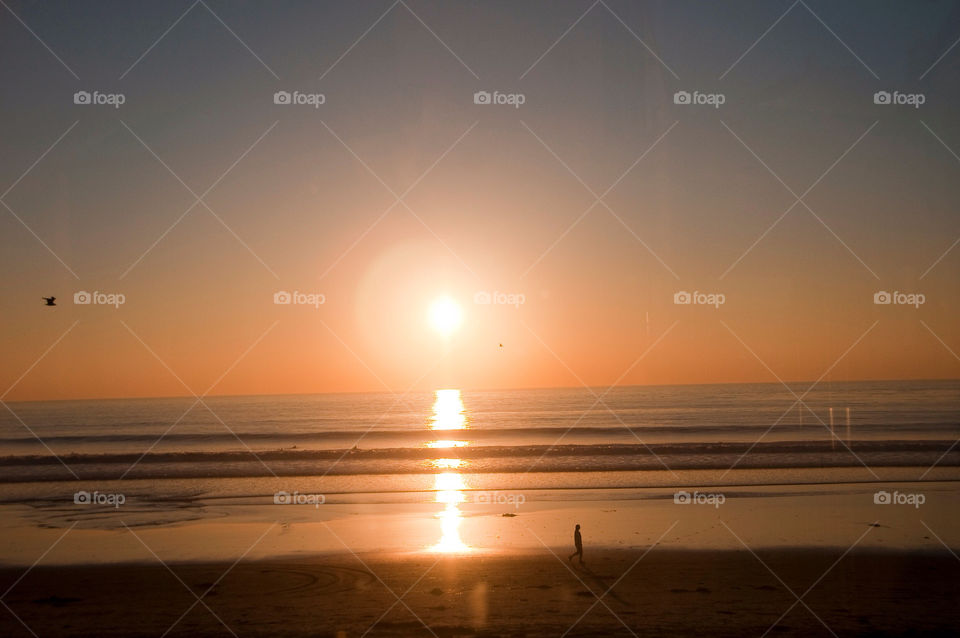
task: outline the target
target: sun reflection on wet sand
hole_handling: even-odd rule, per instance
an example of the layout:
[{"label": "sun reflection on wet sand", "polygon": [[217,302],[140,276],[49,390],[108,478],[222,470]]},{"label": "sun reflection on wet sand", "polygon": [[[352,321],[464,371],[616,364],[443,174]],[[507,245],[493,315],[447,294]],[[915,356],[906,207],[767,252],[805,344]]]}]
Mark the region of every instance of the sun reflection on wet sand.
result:
[{"label": "sun reflection on wet sand", "polygon": [[430,551],[441,552],[464,552],[470,549],[461,539],[459,535],[459,529],[462,519],[462,514],[458,505],[466,500],[461,490],[466,488],[462,476],[454,472],[445,472],[435,475],[436,502],[445,504],[445,508],[436,515],[441,521],[441,537],[438,543],[432,546]]},{"label": "sun reflection on wet sand", "polygon": [[[445,508],[436,515],[441,524],[441,539],[434,545],[429,547],[429,551],[454,553],[470,551],[470,547],[463,542],[459,534],[459,528],[462,521],[462,513],[458,505],[466,500],[462,490],[467,489],[463,476],[454,470],[461,469],[466,463],[461,458],[436,458],[431,461],[431,467],[440,470],[446,470],[435,475],[434,486],[436,502],[444,504]],[[467,429],[468,422],[459,390],[453,389],[436,390],[430,428],[436,430]],[[431,448],[448,449],[468,446],[469,442],[460,440],[436,440],[428,442],[426,446]]]}]

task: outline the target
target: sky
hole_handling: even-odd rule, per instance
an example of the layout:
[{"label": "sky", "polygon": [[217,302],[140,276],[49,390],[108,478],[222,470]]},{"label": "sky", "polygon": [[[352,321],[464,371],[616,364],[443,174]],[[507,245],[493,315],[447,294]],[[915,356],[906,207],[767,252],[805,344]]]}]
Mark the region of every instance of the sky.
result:
[{"label": "sky", "polygon": [[[669,384],[956,378],[960,369],[960,246],[960,122],[957,118],[960,4],[948,2],[523,2],[41,2],[6,0],[0,15],[0,249],[0,400],[379,391]],[[460,328],[446,337],[429,324],[429,307],[441,296],[454,299],[463,313]]]}]

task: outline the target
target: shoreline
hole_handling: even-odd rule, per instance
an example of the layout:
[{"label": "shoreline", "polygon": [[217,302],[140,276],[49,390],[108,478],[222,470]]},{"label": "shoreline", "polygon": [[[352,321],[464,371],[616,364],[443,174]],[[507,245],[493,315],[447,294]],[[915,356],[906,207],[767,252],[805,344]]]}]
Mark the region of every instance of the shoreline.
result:
[{"label": "shoreline", "polygon": [[[389,502],[381,494],[369,502],[275,503],[273,497],[246,495],[248,484],[239,485],[233,494],[191,493],[180,498],[128,492],[123,506],[76,504],[67,492],[61,498],[0,505],[0,565],[25,567],[42,555],[46,565],[150,563],[153,553],[171,562],[225,562],[243,554],[250,560],[308,558],[345,549],[365,555],[375,551],[399,554],[430,555],[438,549],[467,550],[475,556],[495,556],[569,546],[572,525],[582,523],[587,547],[632,550],[656,543],[674,550],[727,550],[740,548],[742,539],[757,549],[845,548],[865,532],[862,548],[927,552],[960,547],[960,525],[953,514],[960,508],[960,495],[953,480],[775,487],[754,485],[743,488],[684,487],[685,499],[673,488],[554,490],[544,494],[533,490],[494,490],[466,494],[443,486],[420,494],[420,500]],[[289,492],[310,486],[287,485]]]}]

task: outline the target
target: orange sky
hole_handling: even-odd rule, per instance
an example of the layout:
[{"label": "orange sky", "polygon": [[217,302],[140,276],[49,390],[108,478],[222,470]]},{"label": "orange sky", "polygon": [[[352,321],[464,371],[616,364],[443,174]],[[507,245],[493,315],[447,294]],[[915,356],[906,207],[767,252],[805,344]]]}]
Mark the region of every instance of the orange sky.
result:
[{"label": "orange sky", "polygon": [[[393,11],[343,59],[339,57],[381,12],[350,5],[237,11],[224,16],[256,56],[202,11],[190,15],[132,68],[151,40],[132,24],[170,25],[166,9],[75,16],[83,30],[39,7],[18,7],[69,70],[14,21],[0,23],[0,55],[25,61],[0,70],[3,85],[18,87],[0,107],[0,189],[0,261],[4,274],[0,309],[0,395],[5,400],[229,394],[664,384],[958,377],[958,221],[960,127],[954,112],[959,55],[949,56],[918,80],[951,41],[929,35],[942,17],[878,11],[869,20],[835,7],[824,18],[847,36],[855,57],[807,13],[792,14],[731,68],[777,15],[730,16],[711,8],[617,6],[631,32],[604,10],[593,11],[551,49],[584,8],[560,2],[550,15],[532,15],[524,7],[435,6],[422,15],[447,48],[406,11]],[[428,325],[427,308],[442,294],[459,300],[464,324],[447,340]],[[73,104],[74,91],[99,90],[127,96],[121,108]],[[924,92],[922,108],[874,104],[876,90]],[[273,104],[275,91],[323,92],[321,107]],[[676,91],[723,92],[723,107],[675,104]],[[76,291],[124,294],[122,307],[73,304]],[[272,303],[280,290],[324,295],[320,308]],[[922,306],[874,304],[877,291],[923,293]],[[674,304],[680,291],[723,294],[721,307]],[[475,91],[524,94],[522,106],[473,103]],[[486,291],[523,296],[521,306],[475,304],[475,294]],[[895,29],[899,40],[865,39]],[[43,307],[45,295],[57,296],[56,308]]]}]

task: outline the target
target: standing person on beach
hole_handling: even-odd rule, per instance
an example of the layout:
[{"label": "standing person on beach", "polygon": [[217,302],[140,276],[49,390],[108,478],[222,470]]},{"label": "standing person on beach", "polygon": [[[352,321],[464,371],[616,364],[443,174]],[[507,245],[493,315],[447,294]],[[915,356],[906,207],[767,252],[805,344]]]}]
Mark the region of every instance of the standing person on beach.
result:
[{"label": "standing person on beach", "polygon": [[576,551],[569,556],[567,560],[571,560],[575,556],[579,556],[579,561],[581,565],[584,564],[583,557],[583,550],[582,539],[580,529],[580,525],[576,524],[574,535],[574,542]]}]

